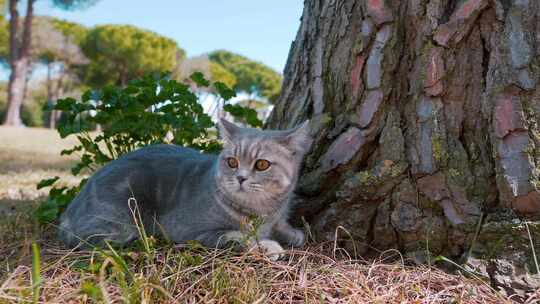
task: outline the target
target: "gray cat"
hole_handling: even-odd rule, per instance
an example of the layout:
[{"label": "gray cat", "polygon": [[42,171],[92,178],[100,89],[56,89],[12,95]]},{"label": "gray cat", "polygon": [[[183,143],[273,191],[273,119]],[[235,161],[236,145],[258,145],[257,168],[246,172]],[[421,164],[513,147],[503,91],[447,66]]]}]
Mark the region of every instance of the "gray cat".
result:
[{"label": "gray cat", "polygon": [[[225,120],[221,120],[219,126],[221,136],[225,147],[219,155],[203,154],[195,150],[172,145],[158,145],[146,147],[127,154],[101,168],[91,178],[61,216],[60,221],[59,237],[69,247],[92,244],[103,245],[104,240],[119,245],[124,245],[138,238],[140,234],[134,221],[139,213],[146,232],[153,235],[161,235],[176,243],[184,243],[190,240],[196,240],[209,247],[223,247],[232,242],[242,242],[250,248],[260,248],[273,259],[278,258],[283,249],[276,240],[288,245],[301,246],[304,242],[303,232],[290,226],[287,222],[291,196],[296,184],[301,161],[311,144],[307,122],[292,130],[276,131],[241,128]],[[256,230],[256,237],[249,238],[250,231],[249,218],[259,218],[260,225]]]}]

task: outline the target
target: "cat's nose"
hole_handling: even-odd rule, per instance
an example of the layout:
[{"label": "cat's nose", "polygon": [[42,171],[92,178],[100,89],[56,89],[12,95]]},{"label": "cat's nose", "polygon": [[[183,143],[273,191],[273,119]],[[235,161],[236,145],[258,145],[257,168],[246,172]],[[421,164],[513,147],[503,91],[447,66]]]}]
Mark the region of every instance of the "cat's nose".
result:
[{"label": "cat's nose", "polygon": [[243,176],[237,176],[237,179],[240,185],[242,185],[242,184],[246,179],[247,181],[247,178]]}]

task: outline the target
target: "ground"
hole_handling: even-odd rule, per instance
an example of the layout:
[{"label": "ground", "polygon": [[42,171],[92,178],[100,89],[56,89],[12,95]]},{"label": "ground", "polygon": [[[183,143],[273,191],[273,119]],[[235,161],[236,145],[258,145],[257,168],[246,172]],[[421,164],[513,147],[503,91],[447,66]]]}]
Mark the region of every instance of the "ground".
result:
[{"label": "ground", "polygon": [[[74,184],[79,180],[70,176],[69,171],[74,159],[59,156],[61,149],[72,147],[74,139],[61,140],[56,132],[44,129],[0,127],[0,303],[40,302],[45,303],[116,303],[120,302],[139,303],[396,303],[506,303],[512,301],[490,287],[488,283],[471,273],[456,271],[450,274],[430,265],[414,266],[394,252],[381,253],[380,258],[368,260],[351,259],[343,250],[331,243],[311,244],[300,250],[291,250],[284,260],[273,262],[256,253],[237,254],[226,250],[205,249],[195,244],[183,246],[169,244],[149,238],[131,248],[120,250],[100,250],[88,252],[66,250],[54,237],[54,225],[39,226],[32,216],[34,208],[46,194],[48,190],[36,190],[35,184],[41,179],[60,176],[65,183]],[[528,304],[540,301],[538,294],[528,299]],[[38,244],[33,255],[32,243]]]}]

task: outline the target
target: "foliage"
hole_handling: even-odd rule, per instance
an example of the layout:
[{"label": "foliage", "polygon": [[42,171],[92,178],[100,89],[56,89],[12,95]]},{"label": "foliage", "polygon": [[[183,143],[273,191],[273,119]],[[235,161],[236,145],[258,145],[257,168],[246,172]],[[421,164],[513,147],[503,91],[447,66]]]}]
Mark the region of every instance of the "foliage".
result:
[{"label": "foliage", "polygon": [[53,4],[58,7],[67,10],[84,9],[89,7],[93,5],[99,1],[100,0],[52,0]]},{"label": "foliage", "polygon": [[[43,110],[44,104],[39,102],[38,100],[33,100],[33,102],[26,103],[22,105],[21,112],[21,118],[25,126],[34,127],[40,127],[44,125],[44,112]],[[45,99],[41,99],[40,101],[45,101]]]},{"label": "foliage", "polygon": [[235,117],[239,119],[242,123],[257,127],[262,127],[262,121],[258,119],[257,112],[253,109],[236,104],[234,105],[230,104],[226,104],[223,109]]},{"label": "foliage", "polygon": [[[126,153],[143,146],[164,143],[196,148],[205,152],[217,152],[221,147],[215,135],[214,124],[210,117],[203,112],[203,107],[198,103],[197,95],[193,93],[188,85],[176,81],[165,75],[157,74],[147,76],[133,81],[126,87],[107,86],[101,90],[88,91],[83,94],[80,101],[71,98],[59,99],[53,109],[63,112],[64,120],[60,122],[58,130],[62,138],[72,135],[78,139],[79,144],[72,148],[62,151],[62,155],[78,154],[81,160],[72,168],[72,175],[79,175],[84,172],[91,172]],[[53,221],[75,196],[86,181],[84,178],[78,187],[55,187],[58,177],[40,181],[37,189],[52,186],[48,199],[37,210],[37,218],[42,222]],[[194,73],[190,79],[199,86],[206,87],[212,85],[221,98],[226,101],[235,96],[235,92],[224,84],[219,82],[211,83],[203,77],[202,73]],[[236,106],[225,105],[225,110],[238,119],[254,126],[261,126],[262,122],[258,120],[251,110]],[[91,133],[97,124],[104,128],[102,133],[96,136]]]},{"label": "foliage", "polygon": [[[40,89],[28,90],[27,98],[26,102],[22,105],[21,112],[21,118],[25,126],[35,127],[42,126],[44,121],[43,120],[44,116],[43,105],[45,101],[45,96],[43,90]],[[7,107],[6,97],[7,95],[7,83],[0,83],[0,121],[4,120]]]},{"label": "foliage", "polygon": [[218,64],[214,62],[210,62],[209,66],[211,78],[214,81],[218,81],[222,83],[223,83],[229,87],[233,87],[237,84],[237,80],[234,74],[229,71],[219,64]]},{"label": "foliage", "polygon": [[175,66],[179,49],[174,41],[150,31],[144,30],[128,25],[102,25],[94,28],[89,32],[82,44],[83,52],[92,62],[79,73],[88,85],[96,87],[102,87],[113,84],[126,85],[130,79],[134,79],[148,73],[170,71]]},{"label": "foliage", "polygon": [[[34,103],[30,103],[28,104],[23,104],[21,111],[21,117],[22,121],[25,126],[34,127],[39,127],[43,126],[44,121],[43,120],[43,113],[42,108],[38,105]],[[0,101],[0,121],[4,120],[6,112],[6,105],[4,101]]]},{"label": "foliage", "polygon": [[33,20],[32,43],[31,53],[34,60],[39,60],[44,63],[61,62],[67,66],[87,63],[88,59],[84,55],[80,47],[88,32],[87,28],[79,24],[44,16],[35,16]]},{"label": "foliage", "polygon": [[87,35],[89,30],[84,26],[80,24],[68,21],[55,18],[52,18],[51,21],[55,29],[61,32],[64,36],[69,37],[72,41],[78,45],[82,44],[85,39]]},{"label": "foliage", "polygon": [[[202,55],[180,60],[174,71],[174,78],[180,81],[189,81],[189,76],[195,72],[199,72],[203,74],[205,78],[207,78],[215,82],[220,82],[225,84],[229,87],[234,87],[237,81],[235,76],[229,71],[219,64],[210,61],[207,55]],[[214,88],[206,88],[211,90]]]},{"label": "foliage", "polygon": [[253,61],[243,56],[224,50],[220,50],[210,53],[209,56],[210,60],[220,65],[235,76],[237,81],[234,89],[238,91],[244,91],[250,94],[257,94],[268,99],[272,102],[276,100],[280,92],[282,79],[281,75],[269,67],[259,62]]},{"label": "foliage", "polygon": [[4,17],[5,16],[0,16],[0,63],[4,65],[7,65],[9,53],[9,38],[8,23]]}]

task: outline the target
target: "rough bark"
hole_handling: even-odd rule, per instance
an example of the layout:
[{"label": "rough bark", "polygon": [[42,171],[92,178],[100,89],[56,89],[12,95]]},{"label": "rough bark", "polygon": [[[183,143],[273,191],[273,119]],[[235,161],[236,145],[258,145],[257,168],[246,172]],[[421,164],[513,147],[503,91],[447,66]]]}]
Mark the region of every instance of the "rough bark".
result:
[{"label": "rough bark", "polygon": [[[536,221],[540,216],[539,174],[537,169],[540,162],[540,44],[540,2],[530,0],[414,0],[408,1],[388,0],[326,1],[306,0],[300,28],[290,51],[281,95],[268,122],[269,128],[287,128],[311,118],[315,142],[306,159],[297,193],[297,215],[307,219],[317,239],[336,241],[342,246],[362,254],[395,248],[418,260],[440,254],[454,258],[469,258],[469,254],[493,261],[511,253],[512,263],[533,272],[532,250],[522,219],[534,220],[529,224],[536,250],[540,253],[540,225]],[[497,266],[484,268],[497,285]],[[532,286],[530,281],[520,284]]]},{"label": "rough bark", "polygon": [[9,62],[11,70],[8,86],[8,98],[6,116],[4,121],[4,125],[18,126],[22,125],[21,114],[21,109],[24,99],[24,95],[26,83],[26,77],[30,62],[31,31],[31,27],[33,15],[33,5],[36,0],[28,0],[23,32],[20,43],[17,36],[19,21],[19,17],[17,8],[18,0],[9,0],[10,22],[10,55]]}]

